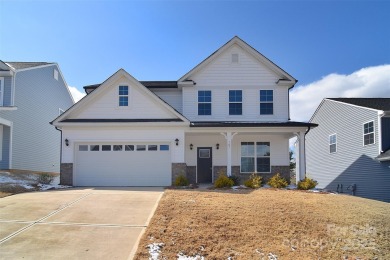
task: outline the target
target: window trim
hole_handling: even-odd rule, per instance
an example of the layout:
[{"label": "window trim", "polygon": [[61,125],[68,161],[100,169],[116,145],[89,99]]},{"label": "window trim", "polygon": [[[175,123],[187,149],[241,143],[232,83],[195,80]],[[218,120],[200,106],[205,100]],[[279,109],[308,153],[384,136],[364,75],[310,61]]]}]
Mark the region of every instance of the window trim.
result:
[{"label": "window trim", "polygon": [[[260,89],[258,93],[259,93],[259,115],[262,116],[273,116],[275,114],[274,111],[274,90],[272,89]],[[272,101],[261,101],[261,91],[272,91]],[[264,104],[262,103],[267,104],[272,104],[272,114],[262,114],[261,111],[261,104]]]},{"label": "window trim", "polygon": [[[376,139],[375,136],[376,138],[375,133],[375,122],[376,121],[373,120],[363,123],[363,147],[372,145],[376,144],[375,139]],[[371,132],[367,134],[364,133],[364,125],[367,124],[371,123],[372,121],[373,125],[373,132]],[[373,143],[367,144],[364,143],[364,139],[365,135],[368,135],[372,133],[373,135]]]},{"label": "window trim", "polygon": [[[198,90],[197,95],[197,115],[200,116],[212,116],[212,110],[213,112],[212,105],[212,91],[210,90]],[[203,115],[199,114],[199,104],[210,104],[210,114],[208,115]],[[202,91],[209,91],[210,93],[210,102],[202,102],[204,101],[200,102],[199,99],[199,92],[201,92]]]},{"label": "window trim", "polygon": [[[243,90],[241,89],[229,89],[228,92],[228,110],[229,110],[228,112],[229,116],[242,116],[243,114]],[[237,101],[234,102],[230,102],[230,91],[241,91],[241,102],[237,102]],[[230,114],[230,104],[241,104],[241,114]]]},{"label": "window trim", "polygon": [[[129,86],[125,84],[119,84],[117,90],[118,90],[117,95],[117,104],[118,108],[129,108],[130,106],[130,88],[131,90],[130,86]],[[127,97],[127,105],[125,106],[121,106],[120,103],[120,97]],[[120,87],[127,87],[127,95],[121,95],[120,92]]]},{"label": "window trim", "polygon": [[[250,174],[254,172],[257,173],[270,173],[272,172],[271,155],[271,142],[269,141],[241,141],[240,144],[240,173],[246,174]],[[257,158],[269,158],[270,160],[270,167],[269,172],[257,172]],[[254,158],[254,171],[252,172],[242,172],[241,158],[243,157],[248,158]],[[270,153],[270,155],[268,156],[257,156],[257,143],[269,143]],[[254,143],[254,155],[252,156],[242,156],[241,148],[242,144],[243,143]]]},{"label": "window trim", "polygon": [[[330,134],[328,138],[329,148],[329,153],[332,154],[337,153],[337,149],[338,147],[337,142],[338,136],[337,138],[337,133],[332,133],[334,134]],[[336,141],[335,143],[331,143],[331,139],[329,138],[332,136],[336,136]],[[334,152],[331,152],[330,147],[334,144],[335,146],[336,147]]]}]

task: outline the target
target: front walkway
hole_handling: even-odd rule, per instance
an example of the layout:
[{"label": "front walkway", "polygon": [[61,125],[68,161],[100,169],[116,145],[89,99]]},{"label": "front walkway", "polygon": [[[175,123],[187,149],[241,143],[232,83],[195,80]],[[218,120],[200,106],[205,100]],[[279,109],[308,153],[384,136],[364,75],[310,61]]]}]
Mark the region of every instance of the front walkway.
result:
[{"label": "front walkway", "polygon": [[73,189],[18,194],[0,199],[0,245],[1,259],[120,259],[131,259],[137,248],[139,238],[147,226],[154,212],[163,193],[163,188],[77,188]]}]

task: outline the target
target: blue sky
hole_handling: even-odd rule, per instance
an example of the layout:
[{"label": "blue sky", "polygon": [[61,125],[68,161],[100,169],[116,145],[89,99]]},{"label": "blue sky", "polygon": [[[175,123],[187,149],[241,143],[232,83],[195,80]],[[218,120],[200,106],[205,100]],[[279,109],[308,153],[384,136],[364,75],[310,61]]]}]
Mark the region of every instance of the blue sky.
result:
[{"label": "blue sky", "polygon": [[[390,64],[390,1],[175,1],[14,1],[0,0],[0,59],[4,61],[52,61],[58,63],[68,84],[81,90],[84,85],[102,82],[121,67],[140,80],[176,80],[233,37],[237,35],[274,62],[299,80],[296,89],[304,89],[331,75],[338,75],[348,79],[363,69]],[[382,84],[390,83],[390,79],[384,77]],[[387,65],[383,73],[390,72]],[[385,91],[375,95],[384,95]]]}]

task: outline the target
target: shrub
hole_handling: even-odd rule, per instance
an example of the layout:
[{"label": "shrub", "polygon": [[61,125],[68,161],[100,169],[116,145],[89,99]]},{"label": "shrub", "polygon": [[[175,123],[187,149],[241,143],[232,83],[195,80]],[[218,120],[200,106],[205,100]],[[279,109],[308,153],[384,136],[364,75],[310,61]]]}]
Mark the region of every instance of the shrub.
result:
[{"label": "shrub", "polygon": [[226,175],[221,174],[216,180],[214,184],[215,187],[218,188],[232,187],[234,185],[234,181],[226,176]]},{"label": "shrub", "polygon": [[244,184],[245,186],[253,189],[261,187],[262,177],[257,175],[258,174],[252,173],[249,179],[244,182]]},{"label": "shrub", "polygon": [[176,179],[174,183],[175,186],[188,186],[189,184],[189,182],[187,178],[183,175],[179,175]]},{"label": "shrub", "polygon": [[287,180],[282,177],[281,177],[279,173],[277,173],[277,174],[270,178],[267,184],[274,188],[284,188],[289,185],[288,184]]},{"label": "shrub", "polygon": [[304,180],[298,182],[297,188],[300,190],[307,190],[315,188],[317,186],[318,182],[310,178],[305,177]]},{"label": "shrub", "polygon": [[227,177],[233,181],[233,185],[235,186],[239,186],[240,184],[240,180],[239,176],[234,175],[230,175],[232,176]]},{"label": "shrub", "polygon": [[42,173],[44,174],[40,174],[38,178],[38,182],[42,184],[47,184],[47,185],[51,183],[52,182],[54,177],[51,175],[47,173]]}]

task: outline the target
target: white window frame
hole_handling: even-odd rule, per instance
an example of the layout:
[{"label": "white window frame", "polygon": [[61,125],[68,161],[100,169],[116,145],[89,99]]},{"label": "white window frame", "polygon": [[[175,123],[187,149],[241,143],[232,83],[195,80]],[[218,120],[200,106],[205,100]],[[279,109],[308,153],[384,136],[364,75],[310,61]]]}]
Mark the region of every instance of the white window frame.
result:
[{"label": "white window frame", "polygon": [[[208,89],[204,90],[201,89],[197,91],[197,116],[202,116],[200,117],[207,116],[209,117],[213,115],[212,100],[213,100],[212,95],[212,90],[206,90]],[[210,104],[210,108],[211,110],[210,115],[200,115],[199,112],[199,104]],[[212,101],[208,102],[205,102],[201,101],[200,103],[199,98],[199,92],[201,91],[210,91],[210,100]]]},{"label": "white window frame", "polygon": [[[241,89],[229,89],[228,92],[228,99],[229,103],[228,108],[228,115],[231,116],[242,116],[243,114],[243,90]],[[241,102],[230,102],[230,91],[241,91]],[[241,114],[235,115],[231,115],[230,112],[230,104],[241,104]]]},{"label": "white window frame", "polygon": [[[329,135],[328,139],[329,145],[329,152],[330,154],[337,153],[337,140],[338,136],[337,138],[337,133],[335,133],[330,135]],[[335,136],[336,137],[336,141],[335,143],[331,143],[331,136]],[[335,147],[336,147],[334,152],[330,152],[332,151],[330,149],[331,145],[335,145]]]},{"label": "white window frame", "polygon": [[[118,90],[117,95],[117,107],[122,109],[126,108],[125,109],[130,107],[130,93],[131,89],[129,85],[125,84],[119,84],[117,90]],[[121,95],[119,94],[119,90],[121,86],[126,86],[128,88],[128,92],[127,95]],[[120,97],[127,97],[127,102],[128,100],[127,106],[120,106],[120,102],[119,101]]]},{"label": "white window frame", "polygon": [[3,106],[4,89],[4,77],[0,77],[0,106]]},{"label": "white window frame", "polygon": [[[373,120],[363,123],[363,146],[365,146],[374,145],[376,143],[375,140],[375,122],[376,121]],[[372,133],[373,135],[373,141],[374,139],[373,143],[367,144],[367,145],[364,143],[364,139],[365,135],[368,135]],[[372,122],[373,124],[373,132],[371,132],[367,134],[364,133],[365,124],[368,124]]]},{"label": "white window frame", "polygon": [[[275,99],[274,90],[272,89],[261,89],[258,91],[259,95],[259,115],[262,116],[273,116],[275,113],[275,108],[274,103],[275,105]],[[263,103],[272,104],[272,114],[261,114],[261,104]],[[272,91],[272,97],[273,97],[272,101],[261,101],[261,91]]]},{"label": "white window frame", "polygon": [[[271,142],[269,141],[241,141],[240,144],[240,173],[247,174],[254,173],[253,172],[257,173],[270,173],[272,172],[271,155]],[[254,158],[254,171],[252,172],[246,172],[242,172],[241,163],[241,158],[243,157],[250,158]],[[269,158],[270,160],[270,167],[269,172],[257,172],[257,158]],[[270,155],[268,156],[262,156],[258,157],[257,154],[257,143],[269,143],[270,151]],[[241,147],[242,143],[254,143],[254,153],[253,157],[251,156],[242,156],[241,151]]]}]

